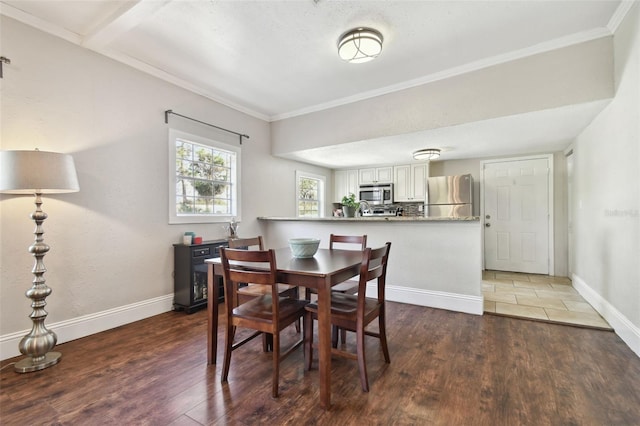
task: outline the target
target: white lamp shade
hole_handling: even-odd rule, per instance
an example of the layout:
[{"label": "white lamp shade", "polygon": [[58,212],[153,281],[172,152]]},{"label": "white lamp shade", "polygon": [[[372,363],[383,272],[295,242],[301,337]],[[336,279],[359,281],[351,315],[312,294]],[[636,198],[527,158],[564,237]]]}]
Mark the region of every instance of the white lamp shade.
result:
[{"label": "white lamp shade", "polygon": [[375,58],[381,53],[383,38],[380,32],[369,28],[357,28],[347,32],[340,37],[338,44],[338,51],[339,55],[342,59],[351,63],[362,63],[367,62]]},{"label": "white lamp shade", "polygon": [[38,193],[45,194],[79,192],[79,185],[72,155],[35,150],[33,151],[0,151],[0,192],[12,194],[31,194]]}]

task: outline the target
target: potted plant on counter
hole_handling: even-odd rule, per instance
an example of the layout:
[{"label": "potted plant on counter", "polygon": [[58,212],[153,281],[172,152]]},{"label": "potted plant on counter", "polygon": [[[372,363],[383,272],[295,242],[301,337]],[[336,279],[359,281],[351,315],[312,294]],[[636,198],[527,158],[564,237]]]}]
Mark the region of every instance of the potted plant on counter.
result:
[{"label": "potted plant on counter", "polygon": [[341,199],[342,209],[344,217],[355,217],[356,212],[359,207],[359,202],[355,198],[355,194],[351,193],[347,196],[347,195],[343,196],[342,201]]}]

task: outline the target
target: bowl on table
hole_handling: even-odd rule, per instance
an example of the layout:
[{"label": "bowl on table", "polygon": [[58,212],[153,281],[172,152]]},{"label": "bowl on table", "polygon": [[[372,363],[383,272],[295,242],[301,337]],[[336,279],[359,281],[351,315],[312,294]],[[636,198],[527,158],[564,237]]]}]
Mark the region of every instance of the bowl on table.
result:
[{"label": "bowl on table", "polygon": [[320,239],[314,238],[290,238],[289,243],[292,254],[295,258],[310,258],[314,256],[318,249],[320,243]]}]

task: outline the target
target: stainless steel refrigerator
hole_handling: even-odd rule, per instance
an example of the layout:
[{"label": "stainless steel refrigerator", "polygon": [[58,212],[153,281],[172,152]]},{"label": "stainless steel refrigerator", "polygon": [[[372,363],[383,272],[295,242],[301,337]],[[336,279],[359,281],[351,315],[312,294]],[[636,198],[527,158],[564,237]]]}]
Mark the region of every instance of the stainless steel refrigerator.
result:
[{"label": "stainless steel refrigerator", "polygon": [[459,217],[472,216],[473,212],[472,196],[473,190],[473,179],[470,173],[464,175],[429,177],[427,180],[427,189],[425,201],[425,216],[430,217]]}]

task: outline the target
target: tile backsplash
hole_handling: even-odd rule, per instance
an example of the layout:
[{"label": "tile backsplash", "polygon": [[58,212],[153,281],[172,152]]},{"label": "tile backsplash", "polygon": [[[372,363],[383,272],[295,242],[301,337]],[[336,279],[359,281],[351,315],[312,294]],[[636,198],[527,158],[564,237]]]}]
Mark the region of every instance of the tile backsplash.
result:
[{"label": "tile backsplash", "polygon": [[424,203],[397,203],[397,206],[403,208],[403,216],[424,216]]}]

